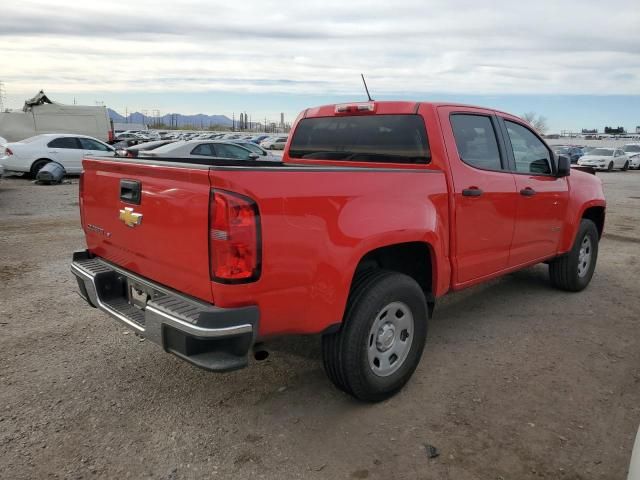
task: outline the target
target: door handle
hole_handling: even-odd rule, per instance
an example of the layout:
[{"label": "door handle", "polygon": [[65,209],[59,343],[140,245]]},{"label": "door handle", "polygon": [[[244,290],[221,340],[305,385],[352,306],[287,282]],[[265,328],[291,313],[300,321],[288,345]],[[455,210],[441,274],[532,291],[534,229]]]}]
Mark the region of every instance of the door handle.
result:
[{"label": "door handle", "polygon": [[141,185],[140,181],[133,180],[121,179],[120,184],[120,200],[127,203],[134,204],[141,204]]},{"label": "door handle", "polygon": [[532,196],[536,195],[537,192],[533,189],[531,187],[527,187],[525,188],[520,190],[520,194],[524,196]]},{"label": "door handle", "polygon": [[462,194],[463,196],[472,197],[478,197],[482,195],[483,191],[477,187],[470,187],[470,188],[462,190]]}]

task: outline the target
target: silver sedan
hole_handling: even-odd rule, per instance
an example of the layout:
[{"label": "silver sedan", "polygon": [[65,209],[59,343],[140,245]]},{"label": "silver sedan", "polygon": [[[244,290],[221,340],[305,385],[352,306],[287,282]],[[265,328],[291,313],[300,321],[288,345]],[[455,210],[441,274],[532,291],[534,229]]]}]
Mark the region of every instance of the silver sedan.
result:
[{"label": "silver sedan", "polygon": [[188,141],[180,141],[169,144],[147,152],[139,152],[138,158],[189,158],[202,160],[207,158],[216,159],[237,160],[254,161],[258,160],[275,161],[280,161],[280,159],[270,156],[262,156],[241,145],[236,144],[231,141],[193,140]]}]

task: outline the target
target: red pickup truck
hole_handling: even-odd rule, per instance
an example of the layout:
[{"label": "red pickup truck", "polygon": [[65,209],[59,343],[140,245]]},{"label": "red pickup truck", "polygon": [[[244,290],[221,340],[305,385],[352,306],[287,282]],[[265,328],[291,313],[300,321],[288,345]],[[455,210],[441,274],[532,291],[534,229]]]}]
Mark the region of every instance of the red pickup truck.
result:
[{"label": "red pickup truck", "polygon": [[600,178],[571,168],[567,158],[554,156],[551,149],[525,121],[503,112],[470,106],[416,102],[368,102],[308,108],[298,116],[284,152],[282,165],[249,160],[197,159],[85,159],[80,185],[80,211],[88,249],[74,254],[72,268],[84,299],[182,359],[214,372],[245,367],[255,347],[271,337],[294,334],[321,334],[324,369],[337,387],[364,401],[378,401],[393,395],[408,381],[419,362],[426,339],[428,319],[438,297],[541,262],[548,263],[551,285],[571,292],[584,289],[593,275],[605,217],[605,202]]}]

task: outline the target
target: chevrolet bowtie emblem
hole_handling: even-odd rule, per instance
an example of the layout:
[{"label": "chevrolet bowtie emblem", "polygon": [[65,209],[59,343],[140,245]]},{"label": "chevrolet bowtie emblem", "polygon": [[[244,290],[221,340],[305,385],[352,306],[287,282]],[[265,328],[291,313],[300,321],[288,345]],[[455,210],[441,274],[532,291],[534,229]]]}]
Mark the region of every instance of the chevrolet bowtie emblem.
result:
[{"label": "chevrolet bowtie emblem", "polygon": [[135,213],[132,208],[128,207],[124,207],[126,208],[120,210],[119,219],[125,223],[129,227],[134,227],[141,224],[142,219],[143,215],[140,213]]}]

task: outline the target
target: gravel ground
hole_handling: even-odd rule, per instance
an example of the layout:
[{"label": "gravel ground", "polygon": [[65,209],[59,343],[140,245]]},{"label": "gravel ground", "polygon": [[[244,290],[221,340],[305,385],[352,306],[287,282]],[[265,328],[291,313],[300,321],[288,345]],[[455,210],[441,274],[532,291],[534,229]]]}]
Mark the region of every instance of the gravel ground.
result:
[{"label": "gravel ground", "polygon": [[[444,298],[437,306],[423,360],[409,385],[393,399],[374,405],[361,404],[334,389],[322,371],[318,338],[291,338],[273,343],[270,358],[230,374],[211,374],[191,366],[131,334],[105,315],[87,306],[78,295],[69,268],[71,252],[84,246],[77,210],[77,181],[59,186],[39,186],[17,177],[0,182],[0,477],[10,479],[59,478],[230,478],[531,479],[624,479],[634,435],[640,421],[640,297],[638,293],[640,238],[640,172],[602,173],[610,206],[596,274],[588,290],[571,295],[549,288],[546,267],[538,266]],[[429,459],[429,446],[436,446],[439,456]]]}]

